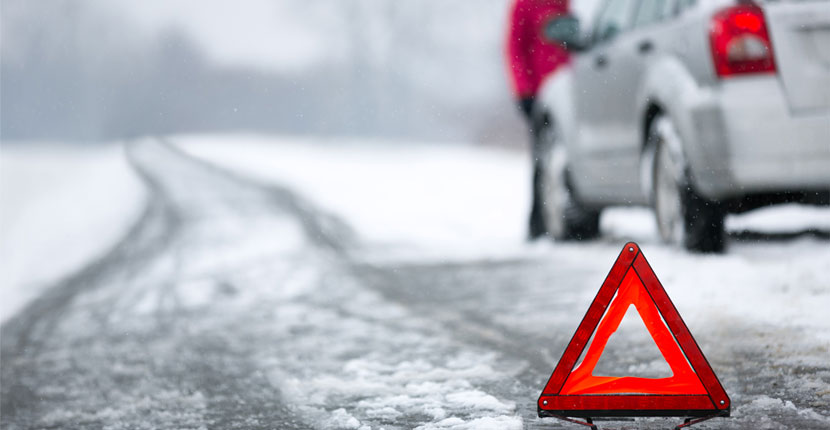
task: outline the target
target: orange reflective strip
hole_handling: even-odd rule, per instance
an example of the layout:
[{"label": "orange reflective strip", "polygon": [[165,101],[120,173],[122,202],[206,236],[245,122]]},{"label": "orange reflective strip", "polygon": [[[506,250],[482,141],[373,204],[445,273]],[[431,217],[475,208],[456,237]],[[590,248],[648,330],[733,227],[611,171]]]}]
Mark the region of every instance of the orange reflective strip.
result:
[{"label": "orange reflective strip", "polygon": [[[588,394],[615,394],[626,393],[649,394],[707,394],[707,392],[662,320],[654,302],[634,270],[629,269],[620,285],[617,296],[613,300],[598,326],[594,339],[588,348],[583,362],[571,372],[560,391],[561,395]],[[662,378],[620,377],[594,376],[593,371],[610,337],[618,328],[627,310],[631,304],[635,306],[647,329],[673,373],[672,377]]]}]

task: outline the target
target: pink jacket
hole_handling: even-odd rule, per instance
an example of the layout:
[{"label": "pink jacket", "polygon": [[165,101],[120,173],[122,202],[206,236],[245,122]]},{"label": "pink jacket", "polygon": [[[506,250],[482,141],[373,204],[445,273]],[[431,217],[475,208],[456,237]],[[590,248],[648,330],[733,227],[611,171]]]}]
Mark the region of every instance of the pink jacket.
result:
[{"label": "pink jacket", "polygon": [[545,77],[559,66],[569,61],[568,53],[559,43],[546,41],[543,34],[545,26],[549,21],[568,12],[568,0],[514,0],[510,14],[508,26],[508,37],[506,49],[506,58],[513,86],[514,93],[517,98],[534,97]]}]

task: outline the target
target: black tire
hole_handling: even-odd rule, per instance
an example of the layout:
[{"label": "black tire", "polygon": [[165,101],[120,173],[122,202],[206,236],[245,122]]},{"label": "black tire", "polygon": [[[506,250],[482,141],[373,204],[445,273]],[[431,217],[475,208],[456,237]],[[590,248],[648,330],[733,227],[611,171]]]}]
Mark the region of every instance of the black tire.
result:
[{"label": "black tire", "polygon": [[722,252],[725,247],[725,238],[724,223],[725,211],[720,203],[704,198],[696,192],[689,179],[689,172],[682,153],[682,145],[671,121],[666,116],[658,115],[652,122],[649,128],[648,143],[654,146],[655,153],[652,171],[652,202],[660,236],[666,242],[695,252],[714,253]]},{"label": "black tire", "polygon": [[539,196],[541,203],[539,207],[541,218],[548,235],[555,240],[586,240],[595,238],[600,234],[599,226],[600,210],[589,208],[582,204],[574,191],[567,162],[566,147],[560,138],[554,123],[550,121],[545,121],[538,134],[538,152],[536,156],[538,181],[534,181],[534,195]]}]

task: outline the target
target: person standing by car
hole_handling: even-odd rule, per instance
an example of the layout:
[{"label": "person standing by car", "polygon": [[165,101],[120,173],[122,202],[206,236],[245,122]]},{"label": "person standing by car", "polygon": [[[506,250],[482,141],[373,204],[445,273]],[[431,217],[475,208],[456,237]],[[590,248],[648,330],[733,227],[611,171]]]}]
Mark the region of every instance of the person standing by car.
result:
[{"label": "person standing by car", "polygon": [[512,88],[519,107],[528,123],[532,145],[533,179],[533,192],[528,234],[529,239],[534,239],[544,235],[547,231],[542,214],[543,197],[539,186],[541,175],[539,159],[541,150],[537,136],[540,129],[539,118],[533,118],[534,100],[544,78],[569,60],[568,51],[558,42],[545,38],[546,27],[555,19],[568,13],[568,0],[513,0],[509,18],[506,52],[506,59],[512,83]]}]

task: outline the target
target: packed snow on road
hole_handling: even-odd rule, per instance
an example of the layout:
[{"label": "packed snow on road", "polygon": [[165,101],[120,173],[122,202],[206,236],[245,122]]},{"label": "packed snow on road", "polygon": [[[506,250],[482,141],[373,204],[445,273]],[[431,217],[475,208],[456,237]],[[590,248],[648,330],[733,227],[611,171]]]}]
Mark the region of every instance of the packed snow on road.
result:
[{"label": "packed snow on road", "polygon": [[[189,428],[472,429],[573,428],[572,424],[536,417],[536,399],[625,241],[637,241],[732,399],[732,416],[699,424],[700,428],[830,428],[830,284],[826,271],[830,264],[830,210],[792,205],[766,209],[728,218],[729,246],[725,255],[690,254],[661,244],[648,209],[615,209],[603,214],[601,239],[582,243],[524,242],[525,216],[529,202],[527,154],[515,150],[473,145],[232,135],[189,135],[136,140],[97,151],[125,155],[100,187],[84,188],[112,205],[90,203],[89,219],[111,233],[77,227],[79,239],[49,241],[61,232],[48,227],[75,203],[76,192],[57,183],[29,189],[19,185],[28,155],[8,157],[4,145],[2,206],[29,214],[3,227],[3,271],[14,268],[15,277],[3,277],[2,295],[21,304],[4,309],[2,332],[2,423],[4,428]],[[598,369],[611,375],[663,376],[666,363],[631,312],[611,339]],[[53,279],[21,297],[21,289],[48,260],[39,264],[7,263],[6,254],[37,255],[42,249],[70,254],[82,242],[84,264],[66,263]],[[600,424],[604,427],[663,428],[680,423],[676,418],[654,418]],[[42,225],[42,239],[30,240],[21,227],[34,232]],[[43,158],[61,157],[44,146]]]}]

